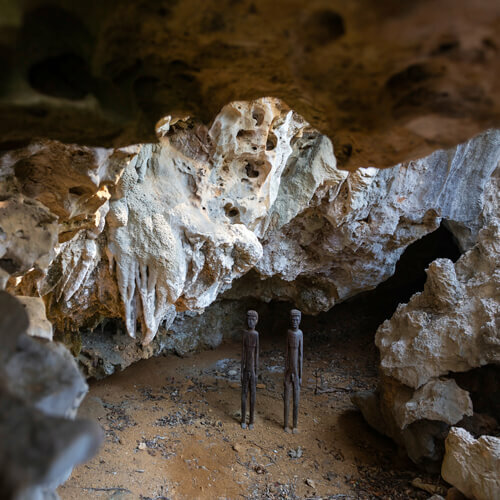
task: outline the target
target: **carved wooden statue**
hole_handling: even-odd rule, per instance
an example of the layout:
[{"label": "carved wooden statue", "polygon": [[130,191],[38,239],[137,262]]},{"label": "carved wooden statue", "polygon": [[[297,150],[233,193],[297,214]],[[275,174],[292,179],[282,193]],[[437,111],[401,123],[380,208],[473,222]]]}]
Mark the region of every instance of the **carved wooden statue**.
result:
[{"label": "carved wooden statue", "polygon": [[300,394],[300,387],[302,382],[303,354],[303,334],[299,327],[301,319],[301,312],[295,308],[290,311],[291,327],[287,332],[287,341],[285,355],[284,392],[284,426],[285,432],[290,432],[289,421],[290,394],[293,387],[293,433],[297,433],[298,413]]},{"label": "carved wooden statue", "polygon": [[259,358],[259,335],[255,328],[258,321],[258,313],[252,309],[247,312],[247,319],[248,329],[243,331],[242,346],[241,369],[241,382],[242,386],[241,401],[241,427],[246,430],[246,407],[248,392],[250,387],[250,408],[249,429],[253,429],[254,425],[254,418],[256,394],[256,384],[258,372]]}]

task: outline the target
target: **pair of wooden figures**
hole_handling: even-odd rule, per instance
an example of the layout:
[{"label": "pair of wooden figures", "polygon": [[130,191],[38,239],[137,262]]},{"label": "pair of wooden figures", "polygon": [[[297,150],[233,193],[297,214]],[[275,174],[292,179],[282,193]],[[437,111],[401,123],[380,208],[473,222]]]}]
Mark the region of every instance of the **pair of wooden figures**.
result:
[{"label": "pair of wooden figures", "polygon": [[[299,398],[300,400],[300,387],[302,382],[303,352],[303,334],[299,327],[301,319],[301,312],[293,308],[290,313],[291,328],[288,329],[287,334],[285,357],[284,386],[283,394],[284,402],[284,432],[290,432],[289,419],[290,396],[293,391],[293,433],[297,433]],[[242,386],[241,401],[241,427],[246,430],[246,409],[248,394],[250,390],[250,404],[249,429],[253,429],[256,394],[256,385],[259,362],[259,335],[255,328],[258,321],[258,313],[250,309],[247,313],[247,321],[248,329],[243,331],[241,366],[241,382]]]}]

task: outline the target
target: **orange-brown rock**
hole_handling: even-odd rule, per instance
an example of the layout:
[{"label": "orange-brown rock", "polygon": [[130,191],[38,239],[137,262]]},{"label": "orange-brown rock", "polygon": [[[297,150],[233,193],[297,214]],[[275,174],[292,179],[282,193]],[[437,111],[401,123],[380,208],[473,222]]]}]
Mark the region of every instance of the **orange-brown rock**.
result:
[{"label": "orange-brown rock", "polygon": [[356,0],[348,1],[300,0],[172,1],[135,0],[124,3],[71,1],[48,2],[39,1],[3,3],[0,30],[0,138],[4,149],[39,136],[91,145],[120,146],[154,139],[154,123],[164,115],[179,112],[195,116],[208,124],[226,103],[236,100],[249,100],[265,96],[279,97],[334,141],[340,167],[389,166],[429,154],[435,149],[448,148],[500,123],[500,3],[489,0],[446,0],[413,2]]}]

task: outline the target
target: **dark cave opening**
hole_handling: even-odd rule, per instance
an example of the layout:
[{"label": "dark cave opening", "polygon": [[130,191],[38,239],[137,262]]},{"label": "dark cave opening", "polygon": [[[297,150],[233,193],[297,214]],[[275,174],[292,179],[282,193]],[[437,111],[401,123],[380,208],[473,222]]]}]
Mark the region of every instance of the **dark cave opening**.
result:
[{"label": "dark cave opening", "polygon": [[470,417],[465,417],[458,425],[466,429],[476,438],[484,434],[500,436],[500,366],[492,364],[488,364],[465,372],[457,373],[453,373],[452,376],[461,388],[468,391],[473,404],[474,415]]},{"label": "dark cave opening", "polygon": [[[438,258],[447,258],[455,262],[461,254],[452,234],[442,223],[439,228],[408,246],[397,263],[394,275],[372,290],[357,295],[316,316],[303,315],[301,328],[315,344],[330,341],[337,336],[346,340],[362,337],[372,344],[374,334],[381,323],[392,316],[399,304],[408,302],[412,295],[423,290],[426,279],[425,270],[431,262]],[[248,306],[257,310],[260,314],[259,329],[263,334],[271,337],[282,336],[288,327],[288,314],[293,305],[289,303],[274,301],[269,304],[249,301]]]}]

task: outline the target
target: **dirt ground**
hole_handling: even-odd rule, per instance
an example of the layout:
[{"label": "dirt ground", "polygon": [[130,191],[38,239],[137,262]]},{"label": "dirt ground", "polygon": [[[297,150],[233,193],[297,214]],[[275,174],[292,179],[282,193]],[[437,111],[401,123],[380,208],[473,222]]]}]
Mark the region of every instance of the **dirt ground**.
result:
[{"label": "dirt ground", "polygon": [[348,340],[341,334],[309,342],[305,331],[304,371],[298,434],[285,434],[282,427],[283,403],[282,397],[283,361],[281,341],[275,339],[261,340],[261,370],[257,395],[257,414],[255,430],[241,430],[239,423],[240,392],[239,377],[240,344],[231,342],[224,343],[217,349],[185,358],[170,356],[146,360],[104,380],[91,383],[90,391],[82,406],[80,416],[96,418],[105,430],[106,439],[98,456],[76,469],[66,484],[58,489],[62,500],[79,499],[260,499],[329,498],[339,499],[398,498],[429,498],[429,494],[411,486],[409,482],[417,476],[435,485],[440,478],[424,475],[399,454],[393,443],[370,429],[350,401],[352,391],[373,388],[376,384],[377,355],[372,336],[362,335]]}]

